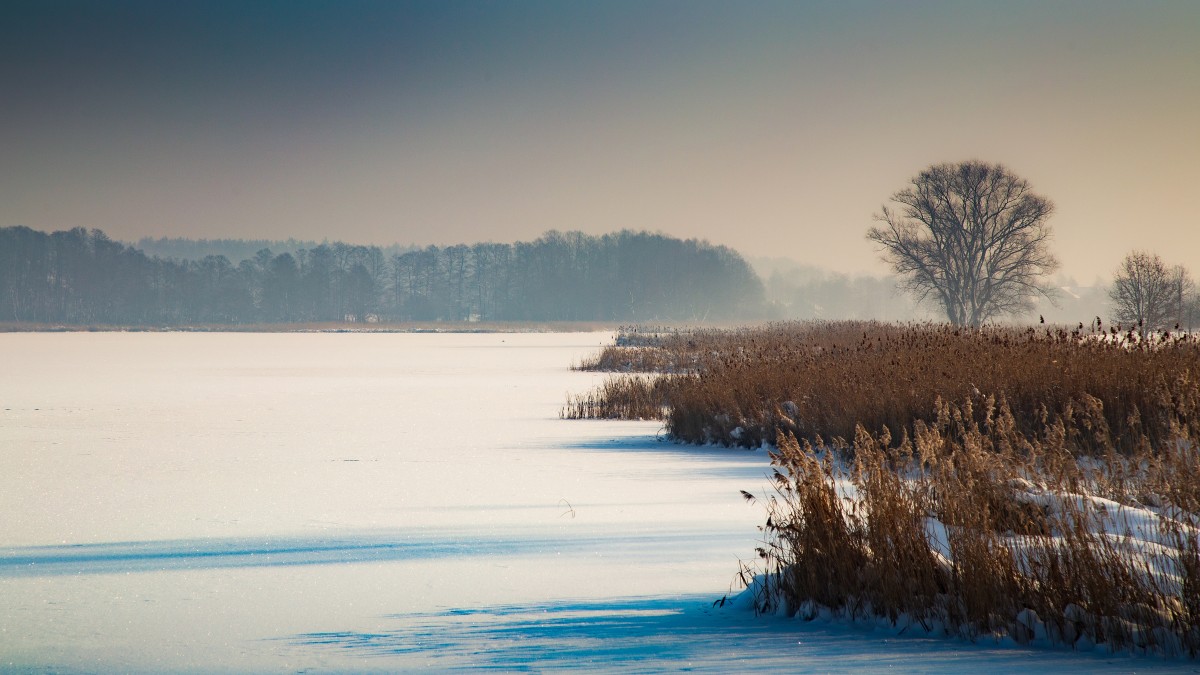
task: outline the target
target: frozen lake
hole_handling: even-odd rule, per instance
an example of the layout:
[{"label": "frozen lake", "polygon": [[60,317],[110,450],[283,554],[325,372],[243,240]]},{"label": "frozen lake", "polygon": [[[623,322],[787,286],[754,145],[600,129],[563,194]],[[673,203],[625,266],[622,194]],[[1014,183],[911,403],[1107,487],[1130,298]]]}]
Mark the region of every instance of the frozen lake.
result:
[{"label": "frozen lake", "polygon": [[583,392],[601,377],[570,371],[568,366],[612,338],[607,334],[302,334],[62,333],[0,336],[0,670],[105,671],[250,671],[545,670],[854,671],[894,668],[929,671],[1195,669],[1187,664],[908,637],[828,623],[770,619],[711,604],[730,590],[740,559],[752,556],[762,509],[744,502],[738,490],[763,493],[766,453],[678,446],[660,441],[658,423],[562,421],[556,416],[568,392]]}]

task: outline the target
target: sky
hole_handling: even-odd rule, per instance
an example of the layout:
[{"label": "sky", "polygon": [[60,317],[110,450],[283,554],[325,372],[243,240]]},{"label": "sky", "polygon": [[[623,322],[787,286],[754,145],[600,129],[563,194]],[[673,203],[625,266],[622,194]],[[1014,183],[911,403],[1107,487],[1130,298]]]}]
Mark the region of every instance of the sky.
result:
[{"label": "sky", "polygon": [[1110,275],[1129,250],[1147,249],[1200,273],[1200,2],[1061,0],[1054,2],[712,2],[703,0],[571,2],[556,0],[386,2],[236,0],[5,1],[0,7],[0,225],[40,229],[101,228],[114,238],[169,237],[339,240],[368,244],[440,244],[531,239],[550,229],[601,233],[628,228],[706,239],[753,256],[777,256],[850,273],[884,273],[888,269],[864,235],[889,197],[930,164],[973,159],[1002,163],[1055,203],[1053,248],[1065,274],[1085,284]]}]

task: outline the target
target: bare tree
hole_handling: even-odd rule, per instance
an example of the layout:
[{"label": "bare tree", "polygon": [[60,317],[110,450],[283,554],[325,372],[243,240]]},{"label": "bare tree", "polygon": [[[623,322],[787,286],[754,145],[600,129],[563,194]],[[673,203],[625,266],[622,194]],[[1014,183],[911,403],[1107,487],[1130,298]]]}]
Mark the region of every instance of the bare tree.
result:
[{"label": "bare tree", "polygon": [[1191,323],[1190,309],[1194,302],[1195,285],[1186,269],[1179,265],[1169,269],[1158,255],[1142,251],[1135,251],[1125,257],[1116,271],[1109,295],[1113,303],[1113,320],[1128,325],[1138,325],[1148,329],[1164,329],[1176,325],[1187,325]]},{"label": "bare tree", "polygon": [[892,265],[905,287],[923,301],[931,299],[943,307],[950,323],[977,326],[996,317],[1030,311],[1037,296],[1051,297],[1052,290],[1042,279],[1057,269],[1058,263],[1047,247],[1052,232],[1045,222],[1054,209],[1051,201],[1033,192],[1029,184],[999,164],[969,161],[931,166],[912,179],[911,185],[890,197],[897,207],[884,206],[874,219],[882,225],[870,229],[866,237],[881,246],[883,258]]},{"label": "bare tree", "polygon": [[1171,288],[1171,312],[1176,326],[1191,330],[1195,322],[1197,309],[1200,305],[1200,299],[1196,292],[1196,286],[1187,269],[1180,265],[1176,265],[1170,269],[1169,281]]}]

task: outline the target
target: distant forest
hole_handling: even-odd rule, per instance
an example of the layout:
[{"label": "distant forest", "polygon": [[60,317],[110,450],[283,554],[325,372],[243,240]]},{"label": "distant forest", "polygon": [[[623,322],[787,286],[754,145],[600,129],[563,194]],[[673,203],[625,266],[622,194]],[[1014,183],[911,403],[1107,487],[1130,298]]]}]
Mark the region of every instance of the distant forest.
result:
[{"label": "distant forest", "polygon": [[736,251],[697,240],[681,240],[657,234],[627,231],[601,236],[550,231],[535,241],[510,244],[486,243],[406,250],[328,242],[276,253],[266,247],[237,262],[221,254],[192,259],[184,252],[212,247],[212,243],[165,240],[176,254],[161,258],[114,240],[98,230],[76,229],[47,233],[23,227],[0,228],[0,321],[158,326],[346,321],[696,321],[763,317],[766,307],[763,283]]},{"label": "distant forest", "polygon": [[[328,242],[307,241],[294,239],[280,240],[248,239],[221,239],[159,238],[143,237],[131,245],[149,256],[163,258],[172,258],[184,260],[199,260],[209,256],[224,256],[231,261],[239,261],[255,257],[260,250],[267,249],[277,255],[283,253],[289,253],[295,256],[299,251],[315,249],[322,244],[333,245]],[[419,247],[393,244],[380,249],[385,256],[407,253]]]}]

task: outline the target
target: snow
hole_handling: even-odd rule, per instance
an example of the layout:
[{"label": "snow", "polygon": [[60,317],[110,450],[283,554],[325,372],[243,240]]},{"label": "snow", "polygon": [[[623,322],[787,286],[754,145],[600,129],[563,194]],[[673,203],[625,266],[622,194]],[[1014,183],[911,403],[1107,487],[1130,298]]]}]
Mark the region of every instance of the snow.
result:
[{"label": "snow", "polygon": [[556,415],[568,392],[582,392],[603,377],[566,369],[613,337],[609,334],[301,334],[68,333],[0,335],[0,642],[0,670],[109,671],[414,671],[434,669],[703,671],[776,669],[842,672],[896,668],[934,672],[1037,670],[1077,671],[1190,668],[1186,663],[915,636],[884,625],[754,616],[741,602],[713,606],[732,591],[739,559],[752,557],[763,512],[743,500],[739,491],[766,492],[766,453],[683,446],[661,441],[658,423],[562,421]]}]

